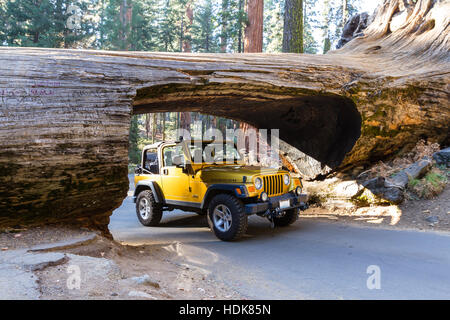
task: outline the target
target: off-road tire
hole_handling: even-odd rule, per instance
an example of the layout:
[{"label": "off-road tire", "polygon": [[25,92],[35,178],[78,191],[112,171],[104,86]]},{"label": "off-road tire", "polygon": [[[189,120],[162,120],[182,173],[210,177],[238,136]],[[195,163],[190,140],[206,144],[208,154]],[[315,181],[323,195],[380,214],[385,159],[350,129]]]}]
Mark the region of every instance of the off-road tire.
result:
[{"label": "off-road tire", "polygon": [[[209,204],[207,217],[210,228],[218,239],[225,241],[232,241],[240,239],[246,232],[248,224],[248,217],[244,210],[244,206],[242,202],[234,196],[226,194],[220,194],[213,197]],[[232,219],[230,228],[225,232],[223,232],[217,229],[213,221],[213,212],[216,207],[221,204],[224,205],[230,209]]]},{"label": "off-road tire", "polygon": [[[144,190],[137,196],[136,203],[136,212],[138,219],[142,225],[147,226],[157,226],[162,218],[163,211],[162,206],[155,201],[154,196],[151,190]],[[150,209],[150,211],[147,218],[142,217],[140,213],[140,204],[142,199],[147,199]]]},{"label": "off-road tire", "polygon": [[274,225],[278,227],[284,227],[292,224],[297,221],[297,220],[299,216],[299,210],[298,208],[294,208],[292,209],[286,210],[284,216],[280,217],[274,218]]}]

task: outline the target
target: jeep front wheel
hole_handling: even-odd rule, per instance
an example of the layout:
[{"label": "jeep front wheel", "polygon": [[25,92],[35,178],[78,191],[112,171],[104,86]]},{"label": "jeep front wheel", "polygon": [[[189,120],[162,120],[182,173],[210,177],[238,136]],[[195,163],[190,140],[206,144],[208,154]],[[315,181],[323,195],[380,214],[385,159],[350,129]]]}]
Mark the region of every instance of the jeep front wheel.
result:
[{"label": "jeep front wheel", "polygon": [[219,194],[212,199],[208,207],[208,222],[211,229],[218,238],[224,241],[232,241],[241,238],[245,233],[247,229],[248,218],[244,210],[242,202],[233,196],[226,194]]},{"label": "jeep front wheel", "polygon": [[158,225],[162,217],[162,208],[155,200],[153,194],[150,190],[146,190],[139,193],[136,202],[136,210],[137,216],[140,222],[145,226],[154,226]]}]

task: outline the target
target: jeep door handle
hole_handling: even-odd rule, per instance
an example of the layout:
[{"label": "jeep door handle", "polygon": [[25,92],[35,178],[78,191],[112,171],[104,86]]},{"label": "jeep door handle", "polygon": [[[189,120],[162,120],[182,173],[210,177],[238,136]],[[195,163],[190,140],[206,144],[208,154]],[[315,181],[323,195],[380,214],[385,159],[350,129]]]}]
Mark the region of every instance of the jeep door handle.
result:
[{"label": "jeep door handle", "polygon": [[164,175],[168,175],[168,169],[163,169],[163,173]]}]

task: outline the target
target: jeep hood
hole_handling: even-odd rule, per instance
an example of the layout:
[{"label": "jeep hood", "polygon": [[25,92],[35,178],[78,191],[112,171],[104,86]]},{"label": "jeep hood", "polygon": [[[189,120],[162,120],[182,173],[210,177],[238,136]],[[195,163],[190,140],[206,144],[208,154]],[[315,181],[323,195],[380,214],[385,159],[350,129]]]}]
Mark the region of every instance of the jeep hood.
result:
[{"label": "jeep hood", "polygon": [[242,181],[242,176],[246,176],[249,181],[251,176],[258,175],[270,175],[280,173],[287,173],[287,170],[279,170],[272,168],[267,168],[255,166],[231,165],[225,166],[213,166],[203,167],[201,170],[201,174],[202,178],[206,180],[211,179],[217,180],[223,178],[226,182],[230,178],[234,178],[238,182]]}]

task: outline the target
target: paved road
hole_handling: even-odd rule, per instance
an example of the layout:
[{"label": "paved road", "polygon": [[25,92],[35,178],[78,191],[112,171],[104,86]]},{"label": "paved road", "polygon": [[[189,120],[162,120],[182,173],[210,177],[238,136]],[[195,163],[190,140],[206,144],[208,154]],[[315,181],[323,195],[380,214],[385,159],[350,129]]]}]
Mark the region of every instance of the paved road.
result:
[{"label": "paved road", "polygon": [[[386,230],[375,228],[352,227],[341,224],[300,220],[290,227],[272,230],[268,221],[258,217],[251,217],[247,236],[242,241],[229,243],[217,240],[207,227],[206,219],[195,214],[173,211],[164,216],[160,226],[150,228],[140,225],[136,217],[133,200],[129,196],[111,217],[110,229],[115,239],[132,244],[167,244],[178,253],[179,262],[202,268],[247,297],[259,299],[450,299],[450,234]],[[380,267],[380,289],[368,290],[367,279],[374,273],[367,274],[367,268],[372,265]]]}]

